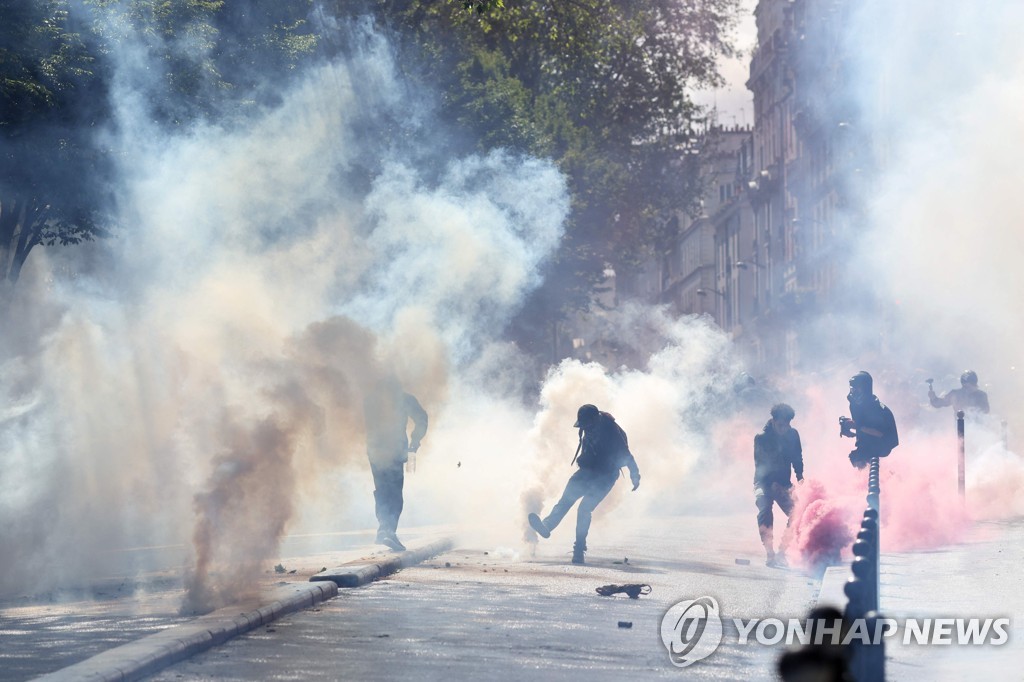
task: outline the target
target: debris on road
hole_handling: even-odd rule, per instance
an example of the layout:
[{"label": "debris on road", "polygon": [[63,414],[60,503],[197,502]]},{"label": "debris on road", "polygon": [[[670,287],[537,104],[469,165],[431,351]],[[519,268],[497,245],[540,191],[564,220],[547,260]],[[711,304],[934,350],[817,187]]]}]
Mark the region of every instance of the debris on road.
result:
[{"label": "debris on road", "polygon": [[750,565],[750,561],[751,560],[747,559],[736,558],[734,562],[738,565]]},{"label": "debris on road", "polygon": [[596,592],[602,596],[612,596],[619,593],[625,593],[632,599],[637,599],[642,595],[650,594],[652,590],[651,586],[647,584],[631,584],[617,585],[613,584],[596,588]]},{"label": "debris on road", "polygon": [[632,628],[633,624],[631,621],[618,621],[618,627],[628,629]]}]

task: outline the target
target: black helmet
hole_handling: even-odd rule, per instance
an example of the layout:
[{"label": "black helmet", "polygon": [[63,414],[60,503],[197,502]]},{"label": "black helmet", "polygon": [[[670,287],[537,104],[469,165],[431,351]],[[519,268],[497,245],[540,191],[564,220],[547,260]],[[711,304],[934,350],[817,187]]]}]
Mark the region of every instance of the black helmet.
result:
[{"label": "black helmet", "polygon": [[574,427],[579,428],[585,428],[587,424],[591,423],[599,415],[599,411],[597,407],[591,404],[584,404],[578,409],[576,423],[575,421]]},{"label": "black helmet", "polygon": [[791,421],[795,416],[795,411],[791,406],[785,403],[778,403],[772,407],[770,412],[772,419],[778,419],[781,421]]},{"label": "black helmet", "polygon": [[851,377],[849,382],[850,388],[858,387],[866,393],[871,395],[873,392],[873,381],[871,375],[865,371],[861,371]]},{"label": "black helmet", "polygon": [[960,379],[961,384],[965,385],[969,384],[976,385],[978,384],[978,379],[977,375],[974,371],[970,370],[966,370],[961,374]]}]

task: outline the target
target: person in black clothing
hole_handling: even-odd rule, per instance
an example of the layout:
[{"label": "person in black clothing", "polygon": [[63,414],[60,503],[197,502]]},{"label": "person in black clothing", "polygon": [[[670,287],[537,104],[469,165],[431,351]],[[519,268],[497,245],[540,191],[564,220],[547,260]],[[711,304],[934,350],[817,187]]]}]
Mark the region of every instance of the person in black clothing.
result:
[{"label": "person in black clothing", "polygon": [[612,415],[598,410],[595,405],[587,404],[579,408],[575,427],[579,429],[580,443],[573,461],[579,468],[570,478],[561,497],[548,515],[542,520],[537,514],[529,513],[528,522],[541,537],[548,538],[576,501],[582,499],[577,512],[576,539],[573,550],[572,563],[582,564],[593,511],[612,489],[623,466],[628,468],[634,492],[640,484],[640,474],[634,457],[629,450],[627,436]]},{"label": "person in black clothing", "polygon": [[791,469],[799,483],[803,478],[802,447],[798,431],[790,426],[795,414],[793,408],[783,402],[771,407],[771,418],[765,425],[763,431],[754,437],[754,455],[755,465],[754,482],[759,534],[767,556],[766,565],[770,567],[783,567],[788,566],[785,553],[789,533],[784,533],[778,552],[774,551],[773,524],[773,504],[777,504],[787,518],[787,529],[793,504],[790,493],[792,488]]},{"label": "person in black clothing", "polygon": [[928,397],[931,405],[936,408],[952,406],[954,413],[961,410],[968,412],[974,411],[989,414],[989,403],[987,393],[979,388],[977,374],[971,370],[967,370],[960,375],[961,388],[952,390],[941,397],[936,395],[929,379]]},{"label": "person in black clothing", "polygon": [[840,435],[846,437],[856,437],[855,448],[848,457],[855,468],[863,469],[873,457],[885,457],[899,444],[897,430],[894,416],[890,409],[881,403],[873,393],[873,380],[869,373],[862,371],[854,375],[849,381],[850,389],[848,396],[851,418],[840,417]]},{"label": "person in black clothing", "polygon": [[[406,549],[397,536],[397,525],[403,509],[404,465],[408,460],[408,453],[417,451],[428,426],[428,415],[415,397],[404,391],[396,378],[380,380],[364,398],[364,410],[367,432],[367,451],[374,482],[375,513],[379,524],[376,541],[396,551],[402,551]],[[411,435],[407,435],[408,422],[411,418],[415,426]]]}]

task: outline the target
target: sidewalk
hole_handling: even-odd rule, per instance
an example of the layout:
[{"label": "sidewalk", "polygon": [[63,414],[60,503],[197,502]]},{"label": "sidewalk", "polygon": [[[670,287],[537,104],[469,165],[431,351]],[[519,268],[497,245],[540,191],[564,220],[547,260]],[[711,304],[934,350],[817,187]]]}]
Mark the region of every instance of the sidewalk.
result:
[{"label": "sidewalk", "polygon": [[[1024,519],[1010,522],[977,522],[963,543],[942,548],[912,552],[885,552],[883,528],[881,563],[880,613],[901,622],[899,633],[886,639],[886,679],[892,682],[916,680],[1019,679],[1024,665],[1024,574]],[[908,618],[1010,618],[1009,639],[1004,645],[917,644],[914,640],[904,644],[903,620]],[[842,586],[851,574],[848,566],[829,569],[819,595],[818,604],[845,605]]]},{"label": "sidewalk", "polygon": [[[267,624],[288,613],[314,606],[338,594],[339,586],[355,586],[419,562],[451,546],[450,540],[428,535],[410,543],[410,550],[399,554],[366,546],[284,560],[285,572],[267,571],[258,597],[197,618],[177,614],[182,601],[181,577],[174,571],[144,575],[132,580],[120,579],[83,586],[74,591],[60,590],[0,603],[0,635],[4,645],[0,652],[0,680],[128,680],[147,676],[168,665],[225,642],[234,637]],[[320,573],[325,565],[337,567]]]}]

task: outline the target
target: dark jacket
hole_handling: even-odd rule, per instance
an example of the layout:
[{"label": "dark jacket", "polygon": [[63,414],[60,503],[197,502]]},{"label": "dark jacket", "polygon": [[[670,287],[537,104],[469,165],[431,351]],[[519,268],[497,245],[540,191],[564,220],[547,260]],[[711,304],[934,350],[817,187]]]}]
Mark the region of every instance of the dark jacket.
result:
[{"label": "dark jacket", "polygon": [[381,464],[402,463],[407,462],[410,443],[410,438],[407,433],[409,419],[415,423],[411,437],[412,444],[417,447],[428,429],[428,415],[415,397],[398,389],[391,387],[381,387],[367,395],[364,404],[367,432],[367,447],[369,459]]},{"label": "dark jacket", "polygon": [[581,429],[581,447],[576,462],[581,469],[590,470],[596,473],[609,473],[617,472],[624,466],[628,467],[631,474],[638,474],[638,468],[634,457],[629,449],[627,436],[624,431],[616,422],[613,416],[605,412],[600,412],[594,424],[589,429]]},{"label": "dark jacket", "polygon": [[755,462],[754,485],[760,487],[769,487],[773,483],[788,487],[792,485],[790,474],[791,468],[799,480],[803,478],[803,470],[802,447],[798,431],[791,427],[786,434],[780,436],[774,429],[770,419],[761,433],[754,437],[754,458]]},{"label": "dark jacket", "polygon": [[[857,426],[856,437],[856,447],[868,455],[882,457],[887,456],[899,443],[897,429],[894,416],[890,409],[879,401],[876,396],[872,395],[859,404],[855,403],[851,400],[850,407],[851,417]],[[864,432],[864,428],[871,428],[881,432],[882,436],[874,436]]]},{"label": "dark jacket", "polygon": [[938,408],[952,405],[955,412],[961,410],[968,411],[973,410],[987,414],[990,408],[987,393],[975,387],[969,388],[962,387],[950,391],[942,397],[930,396],[930,402],[932,406]]}]

